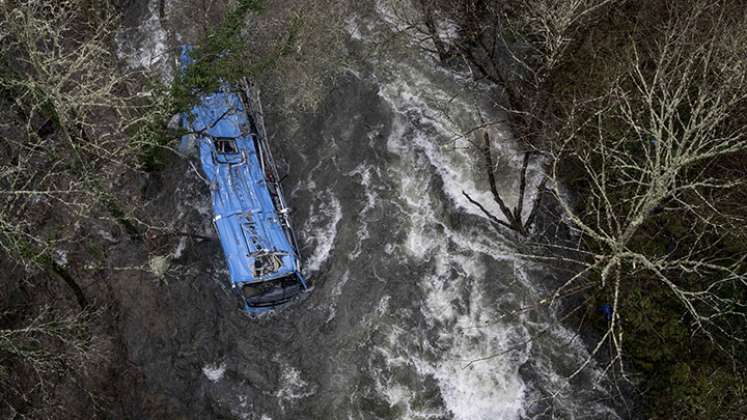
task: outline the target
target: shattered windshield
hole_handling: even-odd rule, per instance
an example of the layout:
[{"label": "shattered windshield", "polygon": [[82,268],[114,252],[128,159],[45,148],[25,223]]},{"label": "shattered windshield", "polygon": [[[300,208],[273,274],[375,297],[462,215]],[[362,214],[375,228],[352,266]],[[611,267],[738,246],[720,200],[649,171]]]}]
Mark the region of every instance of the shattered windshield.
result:
[{"label": "shattered windshield", "polygon": [[302,290],[302,286],[296,275],[291,275],[263,282],[245,284],[242,288],[242,292],[247,303],[251,306],[270,306],[279,304],[287,301],[298,295]]}]

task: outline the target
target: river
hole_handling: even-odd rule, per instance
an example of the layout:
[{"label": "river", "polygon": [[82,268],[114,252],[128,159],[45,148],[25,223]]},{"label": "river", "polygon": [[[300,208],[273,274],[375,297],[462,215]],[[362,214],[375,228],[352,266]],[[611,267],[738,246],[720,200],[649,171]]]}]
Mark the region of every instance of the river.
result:
[{"label": "river", "polygon": [[[351,63],[325,97],[318,111],[287,120],[273,97],[263,97],[275,156],[288,170],[285,187],[314,291],[307,299],[275,315],[250,320],[236,311],[218,241],[181,242],[173,253],[177,277],[165,286],[162,313],[146,315],[169,325],[169,337],[155,337],[138,326],[145,315],[125,317],[125,338],[131,362],[142,372],[145,401],[135,411],[146,417],[273,419],[431,419],[616,418],[602,373],[594,366],[568,384],[566,378],[589,354],[574,332],[557,322],[552,311],[536,310],[507,315],[540,299],[552,276],[550,269],[515,258],[512,235],[499,235],[462,195],[462,190],[488,204],[491,199],[474,153],[459,135],[480,124],[477,109],[488,121],[500,117],[492,104],[494,87],[474,82],[467,71],[444,68],[406,37],[394,37],[391,54],[370,54],[377,43],[397,27],[380,4],[370,13],[351,17],[348,26]],[[183,225],[213,237],[210,221],[209,192],[190,164],[176,164],[162,191]],[[160,27],[155,4],[140,3],[137,15],[139,32],[119,40],[143,52],[131,65],[146,65],[165,54],[166,31]],[[490,129],[498,144],[499,187],[509,203],[515,201],[522,154],[505,127],[494,125]],[[533,167],[530,187],[536,185],[540,173]]]}]

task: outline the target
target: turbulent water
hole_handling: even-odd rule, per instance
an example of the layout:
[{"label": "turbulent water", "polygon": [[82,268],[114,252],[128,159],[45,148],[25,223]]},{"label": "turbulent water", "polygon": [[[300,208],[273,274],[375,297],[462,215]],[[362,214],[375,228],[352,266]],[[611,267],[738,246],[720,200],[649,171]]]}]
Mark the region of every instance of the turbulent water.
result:
[{"label": "turbulent water", "polygon": [[[156,350],[134,338],[130,341],[133,362],[145,371],[147,392],[166,400],[164,411],[200,418],[222,416],[245,419],[434,419],[617,418],[606,402],[601,373],[593,369],[568,384],[565,379],[588,354],[574,334],[555,322],[553,314],[540,311],[504,316],[538,299],[552,273],[512,257],[516,245],[490,228],[481,213],[463,198],[462,191],[489,204],[487,186],[475,164],[477,158],[458,135],[480,124],[477,111],[488,121],[498,118],[489,101],[495,94],[490,87],[473,83],[468,73],[440,68],[429,55],[398,38],[398,54],[367,54],[373,41],[394,25],[383,6],[370,16],[350,17],[350,54],[357,58],[326,97],[319,112],[297,118],[291,125],[272,110],[272,98],[264,98],[276,156],[289,166],[286,190],[302,245],[307,271],[316,284],[312,296],[276,315],[249,320],[237,312],[217,240],[194,244],[180,243],[174,254],[181,279],[170,283],[172,304],[186,309],[175,318],[177,334]],[[186,172],[171,195],[180,220],[194,224],[207,234],[211,234],[208,191],[191,167],[184,165]],[[501,191],[510,203],[516,200],[517,173],[521,158],[517,146],[500,125],[490,128],[498,143]],[[166,38],[150,14],[144,13],[142,28],[151,35],[150,42],[139,40],[134,48],[164,48],[157,40]],[[154,55],[147,52],[140,55],[150,61]]]}]

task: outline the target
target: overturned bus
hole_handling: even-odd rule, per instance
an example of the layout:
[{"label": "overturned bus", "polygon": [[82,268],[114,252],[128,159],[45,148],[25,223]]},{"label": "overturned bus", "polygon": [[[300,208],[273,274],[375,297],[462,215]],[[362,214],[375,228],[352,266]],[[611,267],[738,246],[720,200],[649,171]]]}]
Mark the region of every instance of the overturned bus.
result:
[{"label": "overturned bus", "polygon": [[181,125],[187,132],[186,136],[198,147],[202,171],[210,184],[212,198],[213,222],[221,243],[233,288],[239,292],[244,312],[258,314],[278,308],[311,290],[301,271],[301,259],[277,171],[267,141],[260,105],[255,90],[247,80],[243,80],[237,88],[225,84],[219,91],[200,97],[200,102],[189,111],[181,114]]}]

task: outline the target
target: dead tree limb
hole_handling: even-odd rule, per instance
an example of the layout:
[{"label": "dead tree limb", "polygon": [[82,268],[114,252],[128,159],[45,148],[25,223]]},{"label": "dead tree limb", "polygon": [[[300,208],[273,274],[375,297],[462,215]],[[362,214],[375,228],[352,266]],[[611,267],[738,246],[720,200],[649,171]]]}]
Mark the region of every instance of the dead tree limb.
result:
[{"label": "dead tree limb", "polygon": [[520,176],[520,181],[518,201],[513,211],[508,207],[498,191],[494,171],[494,165],[490,143],[490,138],[488,133],[484,131],[482,152],[484,156],[485,162],[484,168],[487,174],[492,197],[499,207],[506,220],[505,222],[489,212],[483,205],[470,197],[467,193],[463,191],[464,196],[474,205],[480,209],[488,218],[496,229],[501,229],[505,227],[517,232],[524,236],[526,236],[536,217],[538,204],[536,201],[526,222],[522,222],[524,209],[523,204],[524,198],[526,191],[526,175],[531,153],[529,152],[525,153]]},{"label": "dead tree limb", "polygon": [[513,226],[499,219],[493,215],[486,209],[480,203],[473,199],[467,193],[463,191],[463,194],[467,199],[471,203],[480,209],[493,224],[506,227],[506,228],[513,229]]},{"label": "dead tree limb", "polygon": [[513,215],[502,199],[497,189],[494,172],[494,166],[490,144],[490,139],[488,133],[484,132],[483,137],[484,141],[483,150],[485,161],[485,169],[488,176],[489,184],[494,201],[497,203],[505,217],[506,217],[514,230],[516,228]]}]

